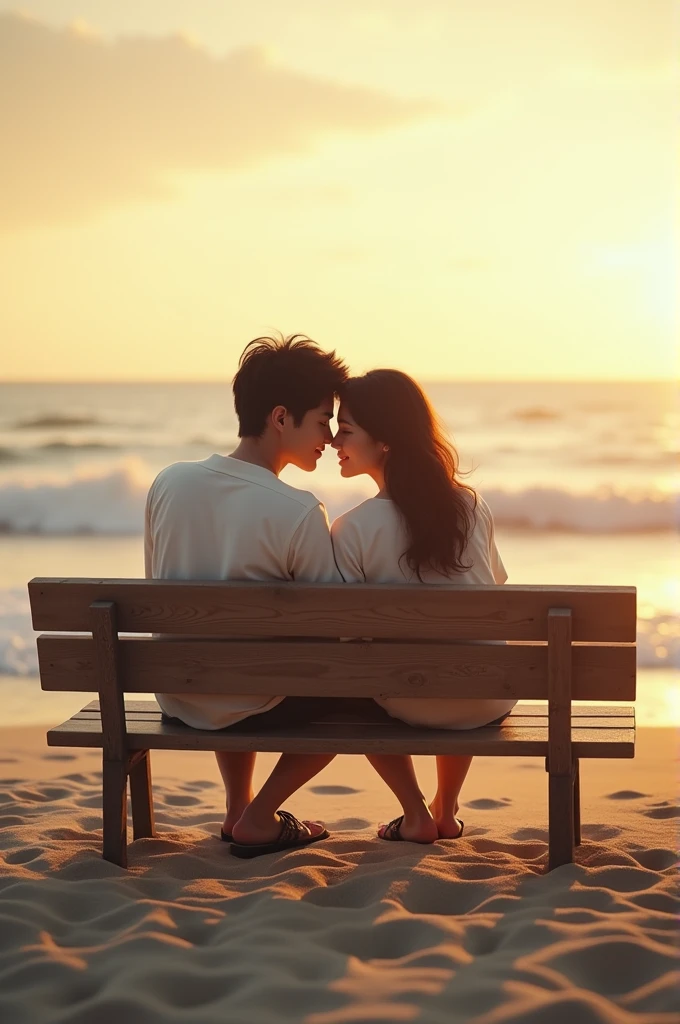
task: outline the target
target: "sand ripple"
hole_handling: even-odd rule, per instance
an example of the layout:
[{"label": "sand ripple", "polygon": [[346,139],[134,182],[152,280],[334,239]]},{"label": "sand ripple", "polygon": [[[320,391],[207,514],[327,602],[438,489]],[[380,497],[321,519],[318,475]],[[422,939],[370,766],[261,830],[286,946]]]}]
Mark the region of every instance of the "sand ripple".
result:
[{"label": "sand ripple", "polygon": [[171,1021],[231,1024],[360,1024],[364,1022],[534,1022],[542,1024],[670,1024],[678,1008],[675,916],[680,908],[673,886],[675,857],[666,838],[671,805],[633,794],[613,793],[614,800],[635,800],[641,827],[657,830],[652,844],[627,827],[592,826],[579,852],[579,863],[544,875],[545,833],[527,828],[503,832],[471,825],[465,839],[427,847],[377,842],[360,819],[343,819],[331,842],[250,863],[234,859],[217,840],[219,791],[209,782],[156,784],[160,836],[133,844],[129,873],[100,860],[99,776],[95,772],[74,774],[46,783],[13,781],[0,785],[0,1019],[15,1024],[157,1024]]}]

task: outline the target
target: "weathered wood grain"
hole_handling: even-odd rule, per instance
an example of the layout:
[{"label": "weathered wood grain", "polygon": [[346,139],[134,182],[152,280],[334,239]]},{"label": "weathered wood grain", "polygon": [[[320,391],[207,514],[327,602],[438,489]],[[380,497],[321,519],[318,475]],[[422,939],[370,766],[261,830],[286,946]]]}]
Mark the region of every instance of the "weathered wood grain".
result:
[{"label": "weathered wood grain", "polygon": [[570,608],[551,608],[548,617],[548,688],[549,710],[548,728],[549,734],[548,757],[549,783],[549,870],[573,861],[574,839],[574,813],[573,764],[571,740],[572,658],[572,617]]},{"label": "weathered wood grain", "polygon": [[[122,638],[119,643],[120,671],[126,692],[205,693],[249,693],[284,696],[375,697],[457,697],[539,699],[548,697],[548,649],[546,645],[347,643],[319,641],[277,643],[207,640],[166,640],[146,637]],[[631,646],[583,646],[573,647],[573,698],[585,700],[629,700],[635,697],[635,649]],[[96,691],[99,686],[94,644],[90,637],[42,635],[38,639],[41,685],[44,690]]]},{"label": "weathered wood grain", "polygon": [[[572,704],[571,712],[572,718],[591,718],[596,715],[598,719],[605,718],[617,719],[621,718],[634,720],[635,712],[634,707],[623,705],[592,704],[594,705]],[[505,718],[503,723],[504,727],[518,717],[530,716],[548,719],[548,703],[538,704],[528,704],[520,703]],[[131,712],[146,713],[160,715],[161,710],[156,700],[139,700],[131,699],[124,702],[128,716]],[[89,712],[98,712],[100,708],[99,701],[95,699],[84,706],[78,714]]]},{"label": "weathered wood grain", "polygon": [[635,642],[636,609],[635,588],[616,587],[486,586],[451,585],[437,586],[350,585],[289,583],[198,582],[150,580],[35,578],[28,585],[35,630],[89,631],[89,605],[97,599],[116,602],[120,631],[231,637],[313,637],[368,636],[387,639],[457,640],[547,640],[547,618],[549,607],[568,607],[572,609],[574,642]]},{"label": "weathered wood grain", "polygon": [[[130,722],[128,728],[129,749],[254,750],[265,752],[332,753],[402,753],[421,754],[454,753],[478,755],[546,756],[548,749],[548,731],[546,726],[507,730],[499,727],[457,731],[414,729],[396,721],[387,726],[323,723],[292,729],[258,732],[255,724],[251,731],[203,731],[169,723]],[[576,725],[572,730],[572,744],[577,757],[634,757],[634,727],[580,728]],[[48,746],[101,746],[101,730],[98,721],[71,720],[47,733]]]}]

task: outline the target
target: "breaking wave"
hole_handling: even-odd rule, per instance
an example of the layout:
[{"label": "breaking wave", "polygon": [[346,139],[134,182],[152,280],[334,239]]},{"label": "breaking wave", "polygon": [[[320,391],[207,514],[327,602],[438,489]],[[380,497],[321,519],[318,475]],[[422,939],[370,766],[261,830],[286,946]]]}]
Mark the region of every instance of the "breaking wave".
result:
[{"label": "breaking wave", "polygon": [[[143,532],[143,511],[150,478],[148,468],[139,460],[128,460],[107,471],[77,473],[68,479],[12,480],[0,484],[0,532],[12,534],[78,535],[86,534],[117,535],[137,534]],[[679,506],[676,496],[659,493],[629,493],[604,490],[588,494],[576,494],[556,488],[528,488],[514,492],[498,489],[484,490],[484,496],[492,510],[497,525],[519,529],[597,534],[618,534],[669,531],[679,526]],[[317,493],[325,502],[332,519],[362,498],[341,486],[336,489],[317,488]]]}]

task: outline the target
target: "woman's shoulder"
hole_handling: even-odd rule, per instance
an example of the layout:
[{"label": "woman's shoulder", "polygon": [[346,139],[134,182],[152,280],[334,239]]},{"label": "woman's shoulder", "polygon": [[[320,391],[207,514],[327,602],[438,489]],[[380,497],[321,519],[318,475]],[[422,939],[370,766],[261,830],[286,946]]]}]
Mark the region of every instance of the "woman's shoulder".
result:
[{"label": "woman's shoulder", "polygon": [[474,506],[475,514],[476,518],[482,521],[487,528],[493,523],[493,516],[490,508],[484,497],[478,492],[476,492],[476,498]]},{"label": "woman's shoulder", "polygon": [[334,520],[331,528],[333,533],[338,533],[352,527],[360,529],[362,525],[375,522],[377,520],[383,521],[387,518],[396,515],[396,510],[391,500],[374,497],[365,500],[342,514]]}]

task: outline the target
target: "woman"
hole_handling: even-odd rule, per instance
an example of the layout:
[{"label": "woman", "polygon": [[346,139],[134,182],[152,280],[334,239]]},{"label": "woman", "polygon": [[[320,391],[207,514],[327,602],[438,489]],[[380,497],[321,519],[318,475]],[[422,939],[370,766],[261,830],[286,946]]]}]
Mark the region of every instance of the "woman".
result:
[{"label": "woman", "polygon": [[[336,560],[345,582],[433,584],[502,584],[508,578],[495,544],[492,515],[484,501],[459,480],[457,453],[443,432],[422,390],[409,376],[397,370],[380,369],[346,381],[341,387],[337,434],[333,442],[344,479],[366,474],[374,480],[379,492],[333,522],[331,532]],[[464,730],[479,727],[507,714],[516,701],[388,698],[376,700],[392,716],[413,725]],[[382,758],[382,776],[401,801],[405,814],[379,830],[381,839],[407,839],[429,843],[432,832],[422,814],[422,799],[409,757]],[[456,816],[460,789],[471,764],[471,757],[437,756],[437,792],[429,809],[440,838],[458,838],[464,825]]]}]

